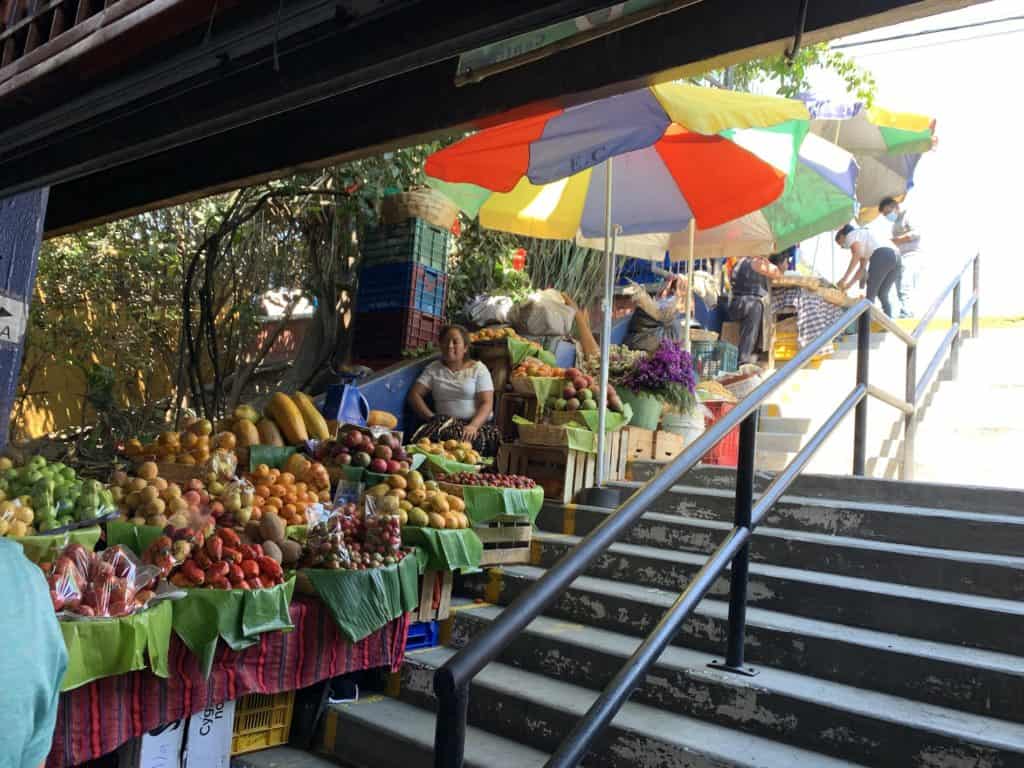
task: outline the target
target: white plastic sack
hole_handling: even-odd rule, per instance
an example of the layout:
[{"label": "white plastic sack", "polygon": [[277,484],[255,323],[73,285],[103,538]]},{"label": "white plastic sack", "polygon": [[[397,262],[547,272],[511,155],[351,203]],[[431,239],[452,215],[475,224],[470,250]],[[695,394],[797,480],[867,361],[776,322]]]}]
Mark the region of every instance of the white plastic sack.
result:
[{"label": "white plastic sack", "polygon": [[469,317],[474,324],[481,327],[494,324],[504,325],[509,323],[509,318],[514,306],[512,299],[506,296],[479,296],[470,306],[468,310]]},{"label": "white plastic sack", "polygon": [[515,307],[508,318],[518,333],[527,336],[567,336],[571,334],[576,312],[574,308],[568,306],[559,292],[552,289],[547,289],[537,292],[531,293],[527,299]]}]

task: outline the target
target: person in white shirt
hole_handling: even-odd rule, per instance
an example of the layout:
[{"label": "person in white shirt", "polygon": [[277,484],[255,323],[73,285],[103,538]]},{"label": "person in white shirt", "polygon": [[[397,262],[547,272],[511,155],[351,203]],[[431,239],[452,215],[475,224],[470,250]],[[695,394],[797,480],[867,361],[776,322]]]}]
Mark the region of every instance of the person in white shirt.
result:
[{"label": "person in white shirt", "polygon": [[892,242],[880,236],[878,232],[865,227],[857,228],[848,223],[836,233],[835,241],[840,247],[851,250],[851,260],[843,277],[838,284],[838,288],[845,292],[866,275],[866,296],[869,301],[879,300],[886,315],[892,318],[893,314],[890,299],[890,292],[898,276],[898,272],[901,261],[900,256]]},{"label": "person in white shirt", "polygon": [[[450,325],[442,329],[439,339],[442,359],[429,363],[410,390],[407,399],[412,410],[427,422],[414,433],[412,443],[425,437],[437,442],[456,440],[469,442],[481,455],[495,456],[501,440],[500,432],[491,421],[494,403],[494,388],[490,372],[484,364],[468,357],[470,339],[465,327]],[[429,407],[425,398],[430,394],[434,408]]]},{"label": "person in white shirt", "polygon": [[920,230],[913,226],[905,208],[892,197],[885,197],[879,204],[879,210],[884,220],[891,230],[891,238],[901,257],[901,264],[896,281],[896,291],[900,306],[900,318],[912,318],[911,301],[911,288],[914,281],[914,268],[921,245],[921,237]]}]

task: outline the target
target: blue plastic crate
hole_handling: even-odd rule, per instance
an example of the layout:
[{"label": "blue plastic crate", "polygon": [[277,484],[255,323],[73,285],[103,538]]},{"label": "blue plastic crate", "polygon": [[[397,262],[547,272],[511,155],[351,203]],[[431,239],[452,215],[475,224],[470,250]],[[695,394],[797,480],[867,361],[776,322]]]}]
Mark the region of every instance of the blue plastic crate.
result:
[{"label": "blue plastic crate", "polygon": [[412,309],[435,317],[444,316],[447,284],[447,278],[441,271],[417,264],[406,263],[384,264],[364,267],[361,272],[356,304],[357,312],[374,312]]},{"label": "blue plastic crate", "polygon": [[408,627],[405,650],[408,651],[437,647],[439,638],[439,625],[437,621],[409,623]]}]

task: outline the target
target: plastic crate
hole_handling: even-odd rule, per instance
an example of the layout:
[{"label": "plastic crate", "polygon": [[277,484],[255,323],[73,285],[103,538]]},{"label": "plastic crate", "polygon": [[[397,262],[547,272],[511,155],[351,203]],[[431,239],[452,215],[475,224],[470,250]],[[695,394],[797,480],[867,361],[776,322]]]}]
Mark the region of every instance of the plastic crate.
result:
[{"label": "plastic crate", "polygon": [[356,304],[357,312],[377,312],[410,309],[436,316],[444,315],[447,284],[447,279],[441,271],[407,262],[364,267],[361,272]]},{"label": "plastic crate", "polygon": [[294,705],[295,691],[288,691],[275,694],[252,694],[241,697],[236,702],[231,754],[236,755],[281,745],[288,742]]},{"label": "plastic crate", "polygon": [[697,375],[698,380],[703,380],[715,378],[720,370],[717,355],[717,342],[711,341],[691,341],[691,353],[694,370]]},{"label": "plastic crate", "polygon": [[437,647],[439,638],[439,625],[437,621],[427,621],[409,623],[408,628],[405,648],[406,652],[423,649]]},{"label": "plastic crate", "polygon": [[738,346],[720,340],[717,344],[717,358],[719,362],[719,372],[731,373],[738,370]]},{"label": "plastic crate", "polygon": [[451,239],[449,231],[421,219],[409,219],[402,222],[367,230],[361,243],[362,262],[364,266],[407,262],[422,265],[446,274],[447,260]]},{"label": "plastic crate", "polygon": [[440,331],[445,322],[443,318],[410,309],[400,311],[380,312],[360,312],[355,315],[353,330],[353,354],[356,359],[379,360],[400,358],[404,351],[418,349],[426,345],[437,344]]},{"label": "plastic crate", "polygon": [[[738,466],[739,432],[739,425],[727,434],[719,443],[706,454],[702,460],[703,464],[734,467]],[[734,404],[718,401],[710,401],[702,404],[712,413],[706,421],[706,428],[709,428],[734,408]]]},{"label": "plastic crate", "polygon": [[654,274],[652,269],[653,262],[647,259],[633,258],[628,258],[619,271],[617,281],[617,285],[627,285],[631,282],[642,284],[656,283],[661,282],[663,278]]}]

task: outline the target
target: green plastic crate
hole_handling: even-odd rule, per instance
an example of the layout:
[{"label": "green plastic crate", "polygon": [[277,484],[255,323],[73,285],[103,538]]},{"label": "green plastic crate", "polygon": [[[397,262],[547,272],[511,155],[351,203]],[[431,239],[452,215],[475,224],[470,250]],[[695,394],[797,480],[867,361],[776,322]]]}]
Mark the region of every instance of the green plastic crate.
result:
[{"label": "green plastic crate", "polygon": [[448,230],[420,219],[409,219],[400,223],[369,229],[364,235],[361,249],[363,266],[382,264],[410,262],[446,273],[447,268],[447,258],[452,236]]}]

